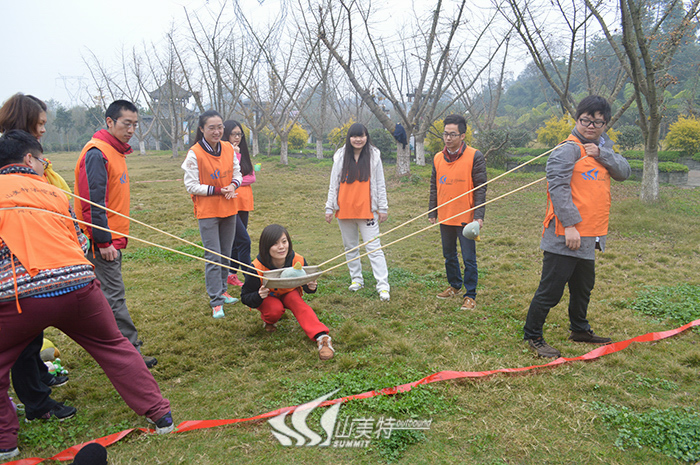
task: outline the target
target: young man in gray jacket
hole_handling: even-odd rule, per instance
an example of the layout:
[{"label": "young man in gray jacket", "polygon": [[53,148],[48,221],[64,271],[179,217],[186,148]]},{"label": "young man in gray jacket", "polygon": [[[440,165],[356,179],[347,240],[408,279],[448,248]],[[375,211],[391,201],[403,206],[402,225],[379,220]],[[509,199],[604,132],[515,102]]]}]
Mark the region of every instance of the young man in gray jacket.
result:
[{"label": "young man in gray jacket", "polygon": [[550,309],[558,304],[567,285],[570,293],[569,311],[570,329],[570,340],[595,344],[607,344],[611,342],[610,338],[598,336],[592,330],[587,319],[587,308],[595,281],[595,249],[605,250],[610,204],[610,178],[621,181],[628,178],[631,172],[628,162],[613,150],[613,142],[604,134],[611,117],[610,104],[601,96],[588,96],[577,106],[576,123],[571,135],[549,156],[546,169],[548,185],[548,205],[540,248],[544,251],[541,281],[530,305],[524,329],[524,338],[538,356],[556,358],[561,355],[559,351],[546,343],[543,337],[543,326]]}]

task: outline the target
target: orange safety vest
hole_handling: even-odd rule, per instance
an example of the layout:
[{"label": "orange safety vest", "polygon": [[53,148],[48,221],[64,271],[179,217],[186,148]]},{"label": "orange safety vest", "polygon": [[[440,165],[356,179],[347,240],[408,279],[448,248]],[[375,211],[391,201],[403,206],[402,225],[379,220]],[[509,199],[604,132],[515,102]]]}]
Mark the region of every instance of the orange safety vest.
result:
[{"label": "orange safety vest", "polygon": [[[218,157],[207,153],[198,142],[191,147],[197,159],[200,184],[209,185],[222,188],[231,184],[233,179],[234,151],[231,143],[221,141],[221,152]],[[199,195],[192,195],[195,216],[199,219],[210,218],[224,218],[237,214],[238,210],[234,201],[227,199],[222,195],[203,196]]]},{"label": "orange safety vest", "polygon": [[474,217],[474,210],[461,214],[461,213],[474,207],[473,191],[457,200],[441,207],[446,202],[474,188],[472,176],[471,176],[476,149],[466,145],[465,151],[455,162],[447,162],[442,152],[437,153],[434,158],[434,165],[436,172],[438,219],[442,224],[456,226],[472,222]]},{"label": "orange safety vest", "polygon": [[[609,172],[595,157],[587,156],[582,143],[572,134],[565,140],[574,142],[580,147],[581,157],[574,166],[570,184],[573,203],[579,211],[582,221],[576,224],[575,226],[580,235],[586,237],[594,237],[606,235],[608,231],[609,214],[611,202],[610,186],[611,184]],[[547,193],[547,209],[543,225],[546,230],[550,223],[555,218],[555,235],[560,236],[565,234],[565,228],[555,215],[548,188]]]},{"label": "orange safety vest", "polygon": [[[74,222],[70,219],[60,217],[49,212],[57,213],[70,217],[68,200],[65,194],[57,188],[47,183],[39,175],[25,174],[5,174],[0,183],[0,208],[17,207],[30,207],[48,211],[20,209],[3,211],[0,223],[0,236],[10,250],[17,258],[31,276],[35,276],[39,271],[78,265],[91,265],[84,255],[77,238]],[[51,244],[47,250],[47,239]]]},{"label": "orange safety vest", "polygon": [[254,207],[254,203],[252,187],[251,185],[245,185],[247,186],[242,186],[236,189],[237,196],[234,198],[237,211],[253,211]]},{"label": "orange safety vest", "polygon": [[[297,287],[295,288],[270,288],[270,295],[278,297],[282,295],[286,294],[292,291],[297,290],[303,296],[303,292],[301,287]],[[256,269],[260,277],[264,277],[263,271],[269,271],[270,269],[266,267],[256,258],[252,264]],[[295,252],[295,255],[292,261],[292,266],[297,263],[300,263],[303,267],[304,263],[304,258],[299,254]]]},{"label": "orange safety vest", "polygon": [[[130,210],[130,184],[125,155],[119,152],[108,143],[93,137],[84,147],[79,157],[75,170],[75,181],[74,190],[75,194],[94,201],[90,196],[84,165],[84,159],[87,152],[94,147],[100,150],[107,159],[107,184],[105,194],[105,206],[128,217]],[[111,212],[106,212],[109,227],[113,239],[123,237],[122,234],[129,234],[129,219],[122,217]],[[76,198],[74,202],[76,217],[82,221],[91,222],[92,216],[90,212],[91,205],[83,202]],[[92,227],[81,225],[87,236],[92,239]]]}]

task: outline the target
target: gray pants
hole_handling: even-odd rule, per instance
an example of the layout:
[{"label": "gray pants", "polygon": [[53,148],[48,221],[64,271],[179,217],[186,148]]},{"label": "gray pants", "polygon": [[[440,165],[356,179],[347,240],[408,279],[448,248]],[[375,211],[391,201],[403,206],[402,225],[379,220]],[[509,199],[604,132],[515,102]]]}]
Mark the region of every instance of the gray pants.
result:
[{"label": "gray pants", "polygon": [[[207,249],[228,256],[231,250],[236,230],[237,215],[233,215],[225,218],[211,218],[199,219],[199,228],[203,246]],[[205,263],[205,276],[206,290],[210,300],[210,305],[212,308],[223,304],[224,300],[223,293],[227,291],[227,285],[228,269],[214,264]],[[229,266],[229,261],[222,258],[210,252],[206,251],[204,255],[204,259]]]},{"label": "gray pants", "polygon": [[103,259],[97,247],[94,247],[94,257],[92,247],[87,254],[87,258],[95,267],[94,271],[101,285],[101,289],[113,312],[119,330],[139,351],[142,344],[125,302],[125,288],[122,275],[122,254],[120,249],[117,258],[113,261],[107,261]]}]

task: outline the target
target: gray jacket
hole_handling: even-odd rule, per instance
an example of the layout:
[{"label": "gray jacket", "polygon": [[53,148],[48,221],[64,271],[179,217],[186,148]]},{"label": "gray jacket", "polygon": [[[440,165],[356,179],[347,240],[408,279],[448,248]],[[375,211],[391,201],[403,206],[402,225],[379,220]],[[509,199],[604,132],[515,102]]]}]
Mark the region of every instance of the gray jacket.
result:
[{"label": "gray jacket", "polygon": [[[547,161],[546,172],[549,192],[555,214],[564,227],[572,226],[582,221],[578,208],[573,203],[570,184],[574,166],[581,156],[580,146],[573,143],[563,143],[552,152]],[[566,245],[565,236],[555,236],[555,224],[553,220],[545,230],[541,241],[540,248],[545,251],[553,253],[591,260],[595,259],[595,250],[597,241],[601,251],[605,251],[606,236],[594,237],[581,236],[581,247],[577,250],[571,250]],[[626,159],[614,151],[613,147],[614,143],[605,133],[599,141],[591,141],[584,138],[574,129],[571,133],[583,143],[597,143],[601,152],[597,159],[608,171],[612,179],[619,181],[623,181],[629,177],[632,171]]]},{"label": "gray jacket", "polygon": [[[388,205],[383,168],[380,156],[380,151],[375,147],[371,146],[370,173],[370,186],[371,206],[372,212],[384,213],[388,213]],[[337,150],[333,157],[333,165],[330,177],[330,181],[327,200],[325,207],[325,214],[331,214],[339,209],[338,200],[338,193],[340,185],[345,149],[345,145]]]}]

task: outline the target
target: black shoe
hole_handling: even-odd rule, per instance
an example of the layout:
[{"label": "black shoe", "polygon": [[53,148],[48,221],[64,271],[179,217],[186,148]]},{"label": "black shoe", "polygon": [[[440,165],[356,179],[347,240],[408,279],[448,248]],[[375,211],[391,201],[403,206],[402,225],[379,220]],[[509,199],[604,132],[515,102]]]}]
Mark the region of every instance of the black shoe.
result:
[{"label": "black shoe", "polygon": [[146,365],[149,369],[153,368],[157,363],[157,359],[155,357],[142,355],[142,357]]},{"label": "black shoe", "polygon": [[166,434],[172,432],[174,429],[174,425],[172,417],[171,412],[168,412],[155,422],[152,420],[147,418],[147,421],[152,424],[155,425],[155,429],[157,434]]},{"label": "black shoe", "polygon": [[35,420],[49,420],[53,417],[61,421],[71,418],[77,413],[77,408],[70,406],[66,406],[62,403],[57,403],[53,408],[44,414],[38,417],[30,417],[28,414],[24,420],[29,423]]},{"label": "black shoe", "polygon": [[65,385],[69,380],[68,376],[64,376],[54,375],[47,384],[47,386],[52,387],[57,387]]},{"label": "black shoe", "polygon": [[557,358],[561,356],[560,351],[548,345],[542,337],[534,339],[527,339],[530,348],[536,352],[539,357],[548,358]]},{"label": "black shoe", "polygon": [[572,331],[568,339],[577,342],[581,342],[595,344],[608,344],[612,342],[612,338],[602,337],[597,335],[590,329],[585,332],[576,332]]}]

